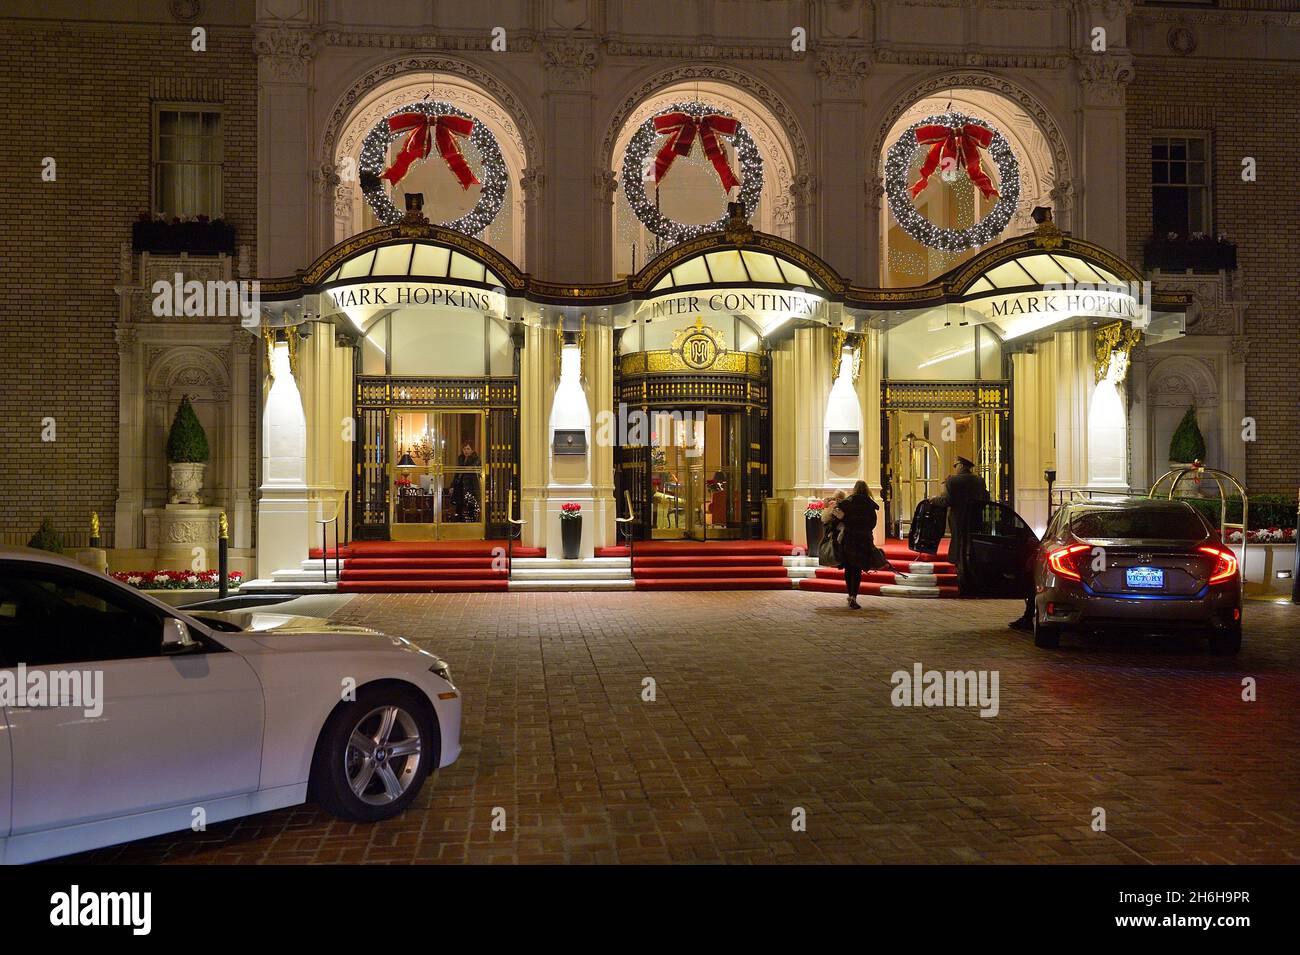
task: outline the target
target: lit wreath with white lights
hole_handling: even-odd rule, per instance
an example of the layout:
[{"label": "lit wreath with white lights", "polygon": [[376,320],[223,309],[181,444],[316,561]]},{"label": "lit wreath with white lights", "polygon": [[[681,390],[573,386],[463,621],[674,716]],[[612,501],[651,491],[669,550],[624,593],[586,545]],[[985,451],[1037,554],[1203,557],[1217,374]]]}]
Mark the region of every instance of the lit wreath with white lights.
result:
[{"label": "lit wreath with white lights", "polygon": [[[729,112],[703,103],[691,102],[673,104],[648,118],[634,134],[625,151],[622,169],[622,188],[636,218],[654,234],[674,244],[689,240],[703,234],[723,230],[729,218],[725,211],[716,221],[695,225],[682,223],[661,214],[652,198],[647,196],[644,172],[648,163],[652,165],[660,136],[654,125],[654,117],[680,112],[696,117],[711,115],[730,117]],[[763,160],[757,146],[743,125],[738,123],[735,133],[729,137],[733,143],[740,168],[740,186],[737,201],[742,202],[746,217],[752,216],[757,207],[763,184]]]},{"label": "lit wreath with white lights", "polygon": [[[499,146],[491,131],[474,117],[449,103],[437,101],[420,101],[394,109],[379,120],[363,140],[358,168],[358,178],[364,197],[379,220],[386,225],[394,224],[404,216],[390,199],[384,180],[380,178],[388,164],[388,152],[393,141],[407,134],[391,132],[387,119],[401,114],[418,112],[431,116],[451,115],[474,121],[473,129],[467,140],[477,150],[482,167],[478,174],[481,184],[481,192],[477,204],[467,214],[456,220],[435,224],[473,236],[481,233],[495,220],[503,204],[508,178]],[[424,161],[442,161],[435,146]]]},{"label": "lit wreath with white lights", "polygon": [[[884,185],[891,213],[904,232],[925,246],[947,252],[960,252],[985,245],[996,239],[1005,229],[1016,209],[1020,194],[1019,165],[1011,146],[999,131],[983,120],[953,112],[926,117],[903,132],[886,154]],[[994,133],[987,152],[998,169],[998,200],[984,218],[965,229],[941,228],[921,214],[913,203],[908,182],[913,159],[919,146],[916,136],[917,128],[928,125],[938,125],[957,130],[969,123],[983,127]]]}]

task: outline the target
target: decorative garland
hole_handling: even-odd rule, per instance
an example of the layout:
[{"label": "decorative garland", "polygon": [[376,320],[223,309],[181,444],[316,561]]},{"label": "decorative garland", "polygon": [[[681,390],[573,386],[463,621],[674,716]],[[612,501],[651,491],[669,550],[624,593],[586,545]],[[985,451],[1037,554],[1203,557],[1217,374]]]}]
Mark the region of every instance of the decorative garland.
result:
[{"label": "decorative garland", "polygon": [[[481,192],[476,206],[460,219],[437,224],[470,235],[480,234],[495,220],[503,204],[508,177],[499,146],[490,130],[468,113],[446,102],[422,101],[394,109],[375,124],[362,142],[358,173],[360,185],[366,200],[377,217],[385,225],[394,224],[404,216],[387,195],[385,175],[396,185],[412,161],[432,156],[431,137],[436,137],[441,159],[432,160],[446,163],[465,189],[481,180]],[[435,120],[442,118],[465,121],[473,125],[466,141],[476,149],[481,162],[481,169],[476,177],[461,154],[457,141],[467,127],[465,122],[422,123],[414,119],[421,114]],[[401,154],[392,167],[388,166],[388,153],[393,140],[401,135],[407,137]],[[391,122],[396,117],[412,117]]]},{"label": "decorative garland", "polygon": [[[1006,227],[1015,211],[1020,197],[1019,165],[1011,146],[999,131],[983,120],[954,112],[929,116],[905,130],[886,153],[884,183],[891,213],[905,233],[927,247],[955,253],[982,246],[994,241]],[[921,214],[914,205],[913,195],[919,193],[941,162],[943,181],[954,181],[963,169],[987,197],[996,193],[999,199],[985,217],[966,229],[942,228]],[[995,189],[979,167],[979,150],[984,144],[999,173],[999,183]],[[917,148],[930,147],[918,184],[909,188],[908,180]],[[932,132],[921,128],[938,126],[953,130],[949,136],[937,139]]]},{"label": "decorative garland", "polygon": [[[646,194],[645,171],[653,162],[657,182],[661,181],[672,165],[674,154],[681,154],[678,144],[689,149],[697,135],[706,154],[717,170],[721,184],[725,187],[729,181],[725,172],[725,153],[719,158],[720,147],[715,143],[719,134],[733,140],[740,169],[740,188],[737,201],[742,202],[747,218],[755,213],[763,185],[763,160],[755,142],[742,124],[725,111],[703,103],[691,102],[673,104],[646,120],[632,137],[625,152],[622,169],[622,188],[636,218],[654,234],[674,244],[711,232],[723,230],[729,218],[726,212],[713,222],[693,225],[682,223],[665,216],[657,209],[654,200]],[[669,119],[672,114],[683,114],[696,120],[689,133],[684,132]],[[668,139],[662,143],[657,142],[665,134]],[[659,153],[655,160],[650,159],[653,152]]]}]

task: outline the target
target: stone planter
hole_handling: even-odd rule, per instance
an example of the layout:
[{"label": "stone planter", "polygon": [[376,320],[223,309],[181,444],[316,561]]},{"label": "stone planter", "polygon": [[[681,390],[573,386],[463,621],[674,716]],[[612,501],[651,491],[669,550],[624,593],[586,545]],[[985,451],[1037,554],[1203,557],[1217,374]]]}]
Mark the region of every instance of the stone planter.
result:
[{"label": "stone planter", "polygon": [[206,463],[169,463],[170,490],[169,504],[202,504],[200,495],[203,485]]},{"label": "stone planter", "polygon": [[560,519],[561,529],[562,555],[564,559],[577,559],[581,551],[582,529],[582,517]]}]

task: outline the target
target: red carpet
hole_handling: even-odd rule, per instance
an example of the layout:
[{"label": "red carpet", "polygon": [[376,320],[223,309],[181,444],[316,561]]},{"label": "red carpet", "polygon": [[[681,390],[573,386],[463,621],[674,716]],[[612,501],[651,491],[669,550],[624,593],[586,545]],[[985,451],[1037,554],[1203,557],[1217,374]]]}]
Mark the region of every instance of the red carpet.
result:
[{"label": "red carpet", "polygon": [[[668,542],[664,540],[636,543],[631,566],[636,590],[668,591],[790,589],[792,585],[782,559],[794,551],[788,542],[768,541]],[[626,547],[599,548],[597,556],[628,556]]]},{"label": "red carpet", "polygon": [[[932,573],[939,592],[938,597],[954,598],[958,595],[955,567],[941,558],[947,556],[947,540],[941,546],[939,555],[920,554],[909,549],[905,541],[890,539],[881,546],[893,569],[889,571],[872,571],[864,573],[860,590],[862,595],[889,596],[882,593],[881,588],[890,585],[906,585],[910,582],[903,576],[899,576],[899,572],[906,573],[913,562],[933,564]],[[799,586],[801,590],[832,593],[846,593],[843,569],[818,566],[815,577],[801,580]],[[920,586],[930,586],[930,580],[926,577],[926,583]]]},{"label": "red carpet", "polygon": [[[360,541],[339,548],[344,559],[338,587],[339,592],[475,592],[506,591],[508,587],[508,571],[499,555],[506,545],[505,541],[404,542],[396,541]],[[512,555],[519,557],[545,556],[544,549],[515,546]],[[310,556],[321,557],[321,550],[315,549]]]}]

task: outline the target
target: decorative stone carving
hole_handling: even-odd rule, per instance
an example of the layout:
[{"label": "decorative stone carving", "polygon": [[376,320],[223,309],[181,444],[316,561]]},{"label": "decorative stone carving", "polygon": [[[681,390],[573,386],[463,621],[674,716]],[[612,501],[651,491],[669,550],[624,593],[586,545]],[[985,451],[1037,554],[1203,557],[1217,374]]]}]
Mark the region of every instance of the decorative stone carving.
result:
[{"label": "decorative stone carving", "polygon": [[1128,54],[1090,54],[1079,58],[1079,78],[1082,85],[1085,105],[1103,107],[1124,106],[1125,90],[1134,77],[1133,57]]},{"label": "decorative stone carving", "polygon": [[1070,210],[1072,203],[1073,183],[1068,179],[1058,179],[1049,193],[1053,208],[1058,212],[1066,212]]},{"label": "decorative stone carving", "polygon": [[1198,44],[1196,36],[1192,30],[1183,26],[1178,26],[1170,29],[1167,35],[1167,43],[1170,50],[1177,54],[1185,56],[1189,55],[1195,51]]},{"label": "decorative stone carving", "polygon": [[568,89],[584,89],[589,85],[592,73],[600,59],[596,44],[590,40],[571,35],[549,38],[543,41],[544,62],[552,82],[558,87]]},{"label": "decorative stone carving", "polygon": [[602,203],[612,203],[614,195],[618,188],[619,183],[617,175],[613,171],[596,169],[593,174],[594,185]]},{"label": "decorative stone carving", "polygon": [[860,90],[860,83],[869,73],[871,66],[871,60],[861,47],[818,47],[815,69],[827,91],[848,96],[855,96]]},{"label": "decorative stone carving", "polygon": [[535,199],[540,197],[543,188],[545,184],[545,174],[540,170],[530,167],[524,171],[520,181],[521,189],[526,197]]},{"label": "decorative stone carving", "polygon": [[1190,335],[1239,335],[1243,333],[1245,312],[1249,305],[1238,297],[1237,286],[1230,273],[1179,273],[1167,274],[1156,270],[1151,273],[1152,290],[1163,292],[1188,292],[1192,294],[1195,306],[1188,314],[1186,331]]},{"label": "decorative stone carving", "polygon": [[168,0],[168,11],[173,18],[181,22],[188,23],[195,21],[202,15],[203,7],[201,0]]},{"label": "decorative stone carving", "polygon": [[1250,353],[1251,347],[1251,343],[1249,338],[1243,335],[1236,335],[1231,338],[1230,350],[1233,357],[1239,360],[1246,360]]},{"label": "decorative stone carving", "polygon": [[268,67],[271,78],[284,81],[300,81],[305,78],[308,65],[316,52],[312,34],[307,30],[281,22],[272,27],[255,27],[254,48],[264,66]]}]

